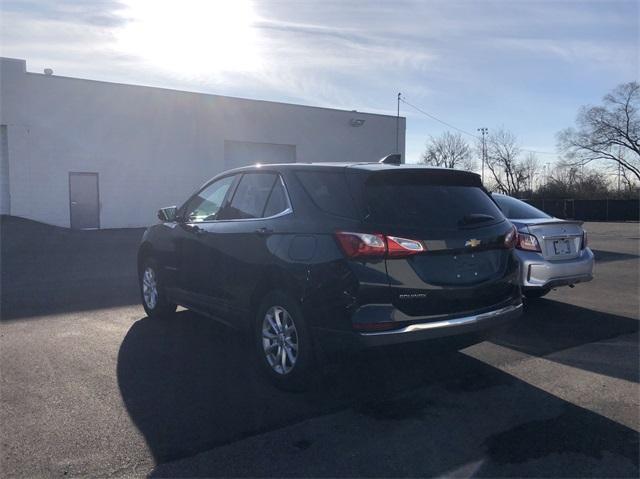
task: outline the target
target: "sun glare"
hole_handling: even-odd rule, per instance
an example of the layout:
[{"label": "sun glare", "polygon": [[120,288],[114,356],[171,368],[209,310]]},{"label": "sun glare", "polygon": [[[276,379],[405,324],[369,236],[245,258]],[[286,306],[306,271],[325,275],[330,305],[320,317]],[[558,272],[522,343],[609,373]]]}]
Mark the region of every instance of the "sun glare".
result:
[{"label": "sun glare", "polygon": [[155,67],[183,76],[215,75],[226,72],[251,72],[259,70],[261,66],[257,31],[254,27],[256,17],[251,3],[243,0],[183,0],[179,1],[127,0],[123,15],[127,22],[116,34],[118,49],[126,54],[135,56]]}]

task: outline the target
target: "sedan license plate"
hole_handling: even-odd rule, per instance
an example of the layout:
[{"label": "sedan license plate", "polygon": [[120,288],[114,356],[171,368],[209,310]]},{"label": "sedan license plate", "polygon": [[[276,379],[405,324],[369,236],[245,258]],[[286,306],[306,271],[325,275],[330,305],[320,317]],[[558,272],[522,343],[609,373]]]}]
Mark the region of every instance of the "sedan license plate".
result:
[{"label": "sedan license plate", "polygon": [[557,255],[563,255],[570,254],[571,252],[569,240],[564,239],[562,240],[554,240],[553,244],[555,253]]}]

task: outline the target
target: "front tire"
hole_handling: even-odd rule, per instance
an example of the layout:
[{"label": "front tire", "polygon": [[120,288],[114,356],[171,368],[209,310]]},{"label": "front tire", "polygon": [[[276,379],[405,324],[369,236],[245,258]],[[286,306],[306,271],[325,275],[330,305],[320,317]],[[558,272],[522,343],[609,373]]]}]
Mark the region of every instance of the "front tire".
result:
[{"label": "front tire", "polygon": [[159,272],[159,266],[155,260],[149,258],[144,261],[140,271],[139,280],[140,289],[143,307],[147,315],[151,318],[166,318],[171,316],[176,310],[177,306],[168,299]]},{"label": "front tire", "polygon": [[314,355],[312,339],[300,306],[295,300],[280,292],[272,292],[265,296],[257,309],[254,326],[255,338],[255,348],[260,368],[276,387],[290,391],[300,391],[307,388],[311,379],[314,363]]}]

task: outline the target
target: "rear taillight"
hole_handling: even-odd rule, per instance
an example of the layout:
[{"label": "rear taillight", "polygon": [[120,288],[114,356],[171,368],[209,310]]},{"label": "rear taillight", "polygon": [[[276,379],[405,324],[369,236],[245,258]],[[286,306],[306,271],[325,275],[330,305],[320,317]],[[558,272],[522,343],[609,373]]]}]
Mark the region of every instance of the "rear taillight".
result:
[{"label": "rear taillight", "polygon": [[581,245],[581,249],[585,249],[588,245],[588,239],[587,232],[583,230],[582,237]]},{"label": "rear taillight", "polygon": [[510,231],[505,235],[504,240],[504,247],[510,249],[516,246],[518,236],[518,232],[514,226],[512,226]]},{"label": "rear taillight", "polygon": [[534,235],[523,233],[518,233],[516,248],[523,250],[540,252],[541,250],[540,246],[537,239]]},{"label": "rear taillight", "polygon": [[337,232],[335,235],[337,240],[346,256],[351,258],[362,257],[384,257],[387,251],[385,237],[380,234],[374,234],[347,232]]},{"label": "rear taillight", "polygon": [[379,234],[348,232],[336,232],[335,236],[340,246],[347,257],[352,258],[378,258],[385,257],[392,258],[407,257],[425,251],[425,248],[421,241]]},{"label": "rear taillight", "polygon": [[421,241],[391,236],[386,236],[387,244],[387,256],[393,258],[409,256],[426,250]]}]

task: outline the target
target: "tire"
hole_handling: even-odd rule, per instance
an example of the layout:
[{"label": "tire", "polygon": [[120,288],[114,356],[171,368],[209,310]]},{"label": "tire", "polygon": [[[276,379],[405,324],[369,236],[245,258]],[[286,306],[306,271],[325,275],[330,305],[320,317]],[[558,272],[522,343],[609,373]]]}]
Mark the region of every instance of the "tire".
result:
[{"label": "tire", "polygon": [[260,368],[274,385],[281,389],[289,391],[301,391],[308,388],[313,374],[315,360],[313,343],[309,329],[299,304],[286,294],[279,292],[271,292],[264,297],[257,309],[254,325],[255,351]]},{"label": "tire", "polygon": [[541,288],[537,289],[527,289],[523,290],[523,293],[527,299],[532,300],[541,298],[550,292],[550,289],[544,288]]},{"label": "tire", "polygon": [[164,290],[159,271],[158,263],[151,258],[147,258],[143,262],[139,275],[139,282],[142,304],[147,315],[151,318],[167,318],[171,316],[175,313],[177,306],[169,300]]}]

